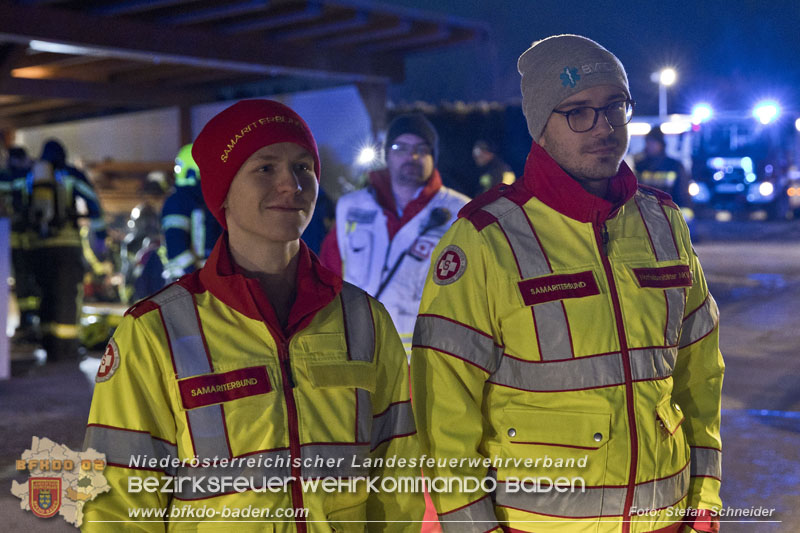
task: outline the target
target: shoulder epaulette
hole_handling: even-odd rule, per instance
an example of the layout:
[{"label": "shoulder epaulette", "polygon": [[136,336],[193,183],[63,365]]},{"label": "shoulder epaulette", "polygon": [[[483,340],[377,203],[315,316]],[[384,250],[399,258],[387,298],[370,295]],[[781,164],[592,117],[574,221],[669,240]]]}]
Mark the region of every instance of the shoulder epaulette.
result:
[{"label": "shoulder epaulette", "polygon": [[190,293],[195,294],[202,291],[201,285],[199,279],[199,271],[194,272],[183,276],[175,282],[169,284],[160,290],[135,303],[125,312],[124,316],[130,315],[134,318],[138,318],[151,311],[159,309],[160,305],[153,300],[153,297],[164,292],[174,285],[178,284],[187,289]]},{"label": "shoulder epaulette", "polygon": [[666,205],[675,209],[678,210],[680,209],[678,205],[674,202],[671,196],[667,193],[661,190],[647,185],[639,184],[638,186],[640,191],[644,194],[655,197],[661,205]]},{"label": "shoulder epaulette", "polygon": [[497,221],[497,218],[481,208],[490,204],[500,198],[508,194],[511,190],[510,186],[501,183],[493,187],[487,191],[479,195],[463,207],[461,209],[458,214],[458,218],[466,218],[471,222],[477,231],[481,231],[486,227]]}]

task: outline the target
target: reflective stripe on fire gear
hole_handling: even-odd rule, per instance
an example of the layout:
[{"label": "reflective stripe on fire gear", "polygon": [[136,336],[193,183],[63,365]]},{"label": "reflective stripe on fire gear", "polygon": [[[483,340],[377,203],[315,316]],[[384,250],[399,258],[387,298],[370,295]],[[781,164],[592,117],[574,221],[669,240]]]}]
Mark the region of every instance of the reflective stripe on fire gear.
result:
[{"label": "reflective stripe on fire gear", "polygon": [[704,303],[685,318],[681,332],[680,339],[680,348],[683,348],[696,342],[708,335],[718,325],[719,319],[719,309],[713,297],[709,293]]},{"label": "reflective stripe on fire gear", "polygon": [[[103,451],[109,464],[128,467],[133,459],[137,457],[145,457],[159,461],[164,460],[171,461],[177,457],[177,446],[164,440],[153,437],[147,432],[90,424],[87,429],[84,441],[83,449],[92,448]],[[174,475],[176,469],[169,466],[163,469],[167,474]]]},{"label": "reflective stripe on fire gear", "polygon": [[655,256],[657,261],[666,261],[679,259],[679,255],[672,231],[670,223],[657,198],[648,195],[639,191],[634,198],[648,232]]},{"label": "reflective stripe on fire gear", "polygon": [[722,464],[722,452],[713,448],[691,447],[690,451],[691,455],[691,476],[697,476],[712,477],[717,479],[721,479],[722,472],[721,462]]},{"label": "reflective stripe on fire gear", "polygon": [[[495,497],[497,505],[543,515],[567,518],[576,518],[617,517],[624,515],[627,487],[587,487],[566,492],[549,491],[545,492],[527,492],[523,490],[509,491],[505,482],[499,481]],[[634,489],[633,504],[637,509],[663,509],[671,506],[685,498],[688,492],[690,475],[688,465],[680,471],[668,477],[647,482],[636,484]]]},{"label": "reflective stripe on fire gear", "polygon": [[167,215],[162,218],[162,231],[165,232],[172,229],[182,230],[187,232],[191,230],[191,223],[190,218],[184,215],[173,214]]},{"label": "reflective stripe on fire gear", "polygon": [[443,531],[446,533],[483,533],[491,529],[497,525],[497,520],[494,510],[494,504],[488,495],[459,509],[438,515],[439,521]]},{"label": "reflective stripe on fire gear", "polygon": [[[177,380],[210,373],[213,371],[202,337],[201,327],[198,320],[193,297],[186,289],[174,284],[150,299],[161,308],[161,316],[172,354]],[[231,455],[225,430],[224,413],[221,405],[209,405],[186,411],[195,453],[200,457],[230,457]]]}]

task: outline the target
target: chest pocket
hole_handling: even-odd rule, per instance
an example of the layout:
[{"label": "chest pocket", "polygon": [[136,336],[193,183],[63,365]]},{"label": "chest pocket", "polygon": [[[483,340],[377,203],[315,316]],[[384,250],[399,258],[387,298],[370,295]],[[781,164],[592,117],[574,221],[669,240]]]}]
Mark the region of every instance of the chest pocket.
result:
[{"label": "chest pocket", "polygon": [[[681,264],[672,266],[632,268],[632,273],[639,287],[645,290],[645,294],[643,298],[646,303],[653,301],[653,305],[666,307],[666,313],[664,321],[664,344],[669,347],[678,344],[685,309],[686,297],[686,292],[693,284],[692,273],[689,266]],[[659,295],[663,291],[663,300]],[[649,316],[660,316],[655,313]]]}]

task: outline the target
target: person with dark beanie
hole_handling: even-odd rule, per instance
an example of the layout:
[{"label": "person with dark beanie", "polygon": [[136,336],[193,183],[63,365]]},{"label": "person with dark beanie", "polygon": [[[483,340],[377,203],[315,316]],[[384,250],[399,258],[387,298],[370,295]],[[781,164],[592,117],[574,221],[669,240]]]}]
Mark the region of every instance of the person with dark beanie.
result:
[{"label": "person with dark beanie", "polygon": [[442,185],[442,179],[435,165],[438,157],[439,141],[437,130],[422,114],[404,114],[395,118],[388,127],[385,142],[386,169],[370,172],[367,188],[340,197],[336,209],[336,222],[323,243],[320,255],[323,264],[383,303],[391,315],[406,350],[410,353],[412,334],[432,250],[455,219],[459,210],[469,201],[467,197]]},{"label": "person with dark beanie", "polygon": [[[180,531],[203,531],[220,527],[213,521],[253,519],[252,510],[268,508],[281,513],[280,531],[407,531],[421,520],[425,506],[421,494],[368,490],[365,482],[331,491],[309,481],[394,478],[418,475],[418,471],[401,466],[418,455],[404,352],[390,318],[381,304],[321,265],[300,238],[314,212],[320,174],[317,144],[306,122],[289,107],[271,100],[245,100],[222,111],[208,122],[195,141],[191,153],[199,168],[204,201],[224,229],[205,265],[129,309],[106,349],[97,377],[84,446],[104,453],[108,466],[104,473],[112,491],[85,505],[84,531],[107,531],[106,521],[130,521],[129,508],[157,509],[169,517],[194,517],[191,524],[178,520]],[[166,475],[175,476],[174,494],[130,489]],[[157,525],[128,522],[127,527],[175,531],[174,522]],[[153,470],[136,462],[143,456],[161,467]],[[245,530],[253,524],[225,525],[224,530]]]}]

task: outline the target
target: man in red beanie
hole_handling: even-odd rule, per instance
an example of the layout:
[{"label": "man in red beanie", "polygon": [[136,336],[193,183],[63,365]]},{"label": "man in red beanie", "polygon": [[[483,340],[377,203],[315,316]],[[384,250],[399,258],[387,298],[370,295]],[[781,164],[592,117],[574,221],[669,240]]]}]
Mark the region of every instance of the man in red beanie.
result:
[{"label": "man in red beanie", "polygon": [[[136,520],[135,509],[152,509],[169,519],[155,529],[175,528],[173,521],[259,519],[280,522],[287,531],[363,531],[368,520],[371,530],[408,531],[425,509],[421,493],[370,489],[366,481],[417,475],[418,468],[394,468],[392,458],[415,459],[417,447],[402,346],[384,306],[319,264],[300,238],[314,211],[320,167],[316,143],[305,121],[285,105],[264,99],[238,102],[213,118],[195,140],[193,154],[203,176],[202,189],[206,204],[225,229],[205,266],[131,308],[107,347],[97,378],[85,444],[106,454],[105,476],[113,490],[86,506],[85,530],[103,529],[102,520]],[[154,481],[145,478],[158,478],[158,491],[142,489]]]}]

